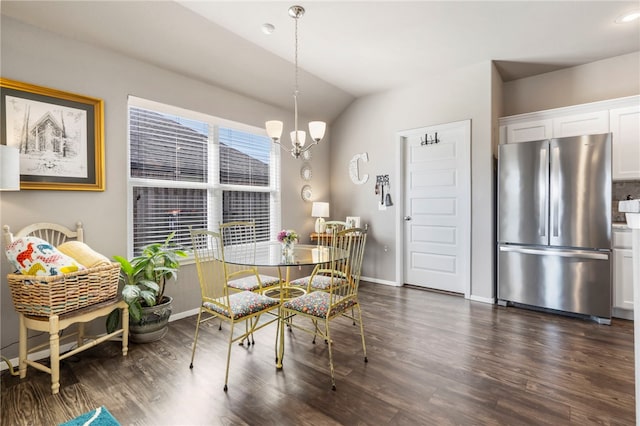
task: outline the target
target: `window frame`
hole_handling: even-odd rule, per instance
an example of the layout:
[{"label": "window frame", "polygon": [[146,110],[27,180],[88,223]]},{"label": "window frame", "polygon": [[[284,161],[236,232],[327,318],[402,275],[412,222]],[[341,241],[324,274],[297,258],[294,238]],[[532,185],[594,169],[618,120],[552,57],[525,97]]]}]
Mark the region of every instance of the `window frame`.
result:
[{"label": "window frame", "polygon": [[[211,230],[217,230],[223,216],[222,194],[224,191],[241,192],[262,192],[270,194],[269,222],[270,226],[269,238],[274,241],[281,226],[281,152],[276,144],[270,143],[269,160],[269,185],[264,187],[233,184],[220,184],[220,165],[218,128],[228,128],[239,131],[267,137],[266,129],[162,103],[129,95],[127,102],[127,148],[127,254],[128,259],[134,256],[134,229],[133,205],[134,187],[147,187],[189,189],[199,189],[207,191],[207,228]],[[132,177],[131,168],[131,107],[141,108],[160,113],[174,115],[184,118],[208,123],[212,127],[208,140],[208,173],[207,182],[196,182]],[[181,259],[181,264],[194,263],[192,251],[188,249],[189,257]]]}]

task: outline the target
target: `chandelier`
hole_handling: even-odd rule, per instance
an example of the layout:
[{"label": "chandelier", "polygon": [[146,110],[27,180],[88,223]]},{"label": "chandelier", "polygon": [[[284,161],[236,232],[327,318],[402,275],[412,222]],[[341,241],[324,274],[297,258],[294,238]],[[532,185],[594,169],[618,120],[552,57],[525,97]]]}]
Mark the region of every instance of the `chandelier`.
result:
[{"label": "chandelier", "polygon": [[291,153],[294,158],[299,158],[301,154],[308,150],[314,145],[320,142],[324,136],[326,128],[326,123],[321,121],[315,121],[309,122],[309,132],[312,142],[305,146],[306,134],[305,130],[298,130],[298,96],[299,92],[298,81],[298,19],[304,15],[305,9],[301,6],[294,5],[289,8],[288,13],[295,21],[295,81],[293,97],[294,101],[294,130],[290,133],[292,148],[287,148],[280,143],[280,139],[283,131],[283,122],[275,120],[267,121],[265,124],[266,131],[269,137],[283,149]]}]

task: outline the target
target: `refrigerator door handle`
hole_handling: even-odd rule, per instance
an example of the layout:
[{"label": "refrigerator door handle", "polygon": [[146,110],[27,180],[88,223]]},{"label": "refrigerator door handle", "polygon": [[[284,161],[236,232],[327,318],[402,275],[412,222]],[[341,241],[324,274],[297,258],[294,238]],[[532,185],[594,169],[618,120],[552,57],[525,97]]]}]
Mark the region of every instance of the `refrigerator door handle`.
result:
[{"label": "refrigerator door handle", "polygon": [[504,246],[500,246],[499,250],[503,252],[514,252],[526,254],[541,255],[564,257],[579,258],[603,260],[609,259],[609,254],[607,253],[590,252],[570,250],[551,250],[527,248]]},{"label": "refrigerator door handle", "polygon": [[560,190],[560,185],[559,181],[560,177],[559,162],[560,161],[559,154],[560,147],[556,145],[551,147],[551,169],[550,178],[552,187],[556,189],[550,194],[551,222],[553,237],[559,237],[559,227],[558,223],[559,219],[559,203],[562,195],[558,193]]},{"label": "refrigerator door handle", "polygon": [[539,199],[539,214],[542,219],[539,223],[539,235],[543,237],[547,237],[548,227],[548,212],[547,208],[548,186],[548,181],[547,177],[548,173],[548,149],[544,147],[539,151],[540,159],[538,174],[538,189],[540,194]]}]

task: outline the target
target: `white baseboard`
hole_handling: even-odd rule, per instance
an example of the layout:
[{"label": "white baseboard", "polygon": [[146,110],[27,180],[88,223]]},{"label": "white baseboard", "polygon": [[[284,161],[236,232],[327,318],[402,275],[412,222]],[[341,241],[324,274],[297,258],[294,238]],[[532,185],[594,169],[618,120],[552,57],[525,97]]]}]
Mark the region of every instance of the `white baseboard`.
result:
[{"label": "white baseboard", "polygon": [[496,303],[496,299],[494,298],[489,298],[471,295],[469,295],[468,299],[474,301],[490,304],[494,304]]},{"label": "white baseboard", "polygon": [[[199,309],[197,308],[195,309],[175,314],[170,316],[169,322],[171,322],[194,315],[198,315]],[[29,360],[39,360],[51,357],[50,356],[50,349],[43,349],[43,350],[29,354]],[[74,342],[70,342],[60,346],[60,352],[63,353],[75,347],[76,343]],[[19,357],[14,358],[9,360],[13,367],[16,372],[19,364]],[[0,371],[8,370],[9,368],[8,364],[3,360],[0,363]]]},{"label": "white baseboard", "polygon": [[[50,349],[44,349],[44,350],[36,352],[29,354],[28,359],[33,360],[39,360],[47,358],[50,356]],[[76,342],[70,342],[60,346],[60,352],[63,353],[71,349],[76,346]],[[11,363],[15,371],[17,372],[19,367],[19,358],[17,357],[9,360]],[[7,370],[9,367],[3,359],[0,365],[0,371]]]},{"label": "white baseboard", "polygon": [[199,308],[195,308],[195,309],[190,310],[170,315],[169,322],[172,322],[178,320],[195,315],[199,314]]},{"label": "white baseboard", "polygon": [[361,276],[361,281],[373,282],[373,283],[386,285],[398,287],[397,283],[393,281],[383,280],[375,278]]}]

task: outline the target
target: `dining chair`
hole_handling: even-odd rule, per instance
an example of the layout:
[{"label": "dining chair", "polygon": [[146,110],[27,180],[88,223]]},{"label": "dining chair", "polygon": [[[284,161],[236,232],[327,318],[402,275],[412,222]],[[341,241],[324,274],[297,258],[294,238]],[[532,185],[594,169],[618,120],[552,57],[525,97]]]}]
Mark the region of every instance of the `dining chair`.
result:
[{"label": "dining chair", "polygon": [[282,278],[259,273],[258,268],[251,265],[255,259],[256,247],[257,243],[256,238],[256,231],[255,220],[249,221],[234,221],[220,224],[219,228],[224,248],[228,253],[233,252],[234,258],[242,261],[243,265],[227,265],[228,276],[227,276],[229,288],[236,291],[256,291],[261,293],[270,288],[280,284]]},{"label": "dining chair", "polygon": [[[358,298],[358,291],[367,233],[367,228],[350,228],[335,234],[332,245],[332,258],[330,271],[328,271],[329,285],[325,291],[314,291],[284,302],[281,307],[282,315],[286,317],[295,315],[310,319],[313,325],[313,329],[292,323],[292,327],[314,334],[314,344],[317,335],[321,335],[328,344],[329,360],[332,388],[336,390],[332,349],[333,343],[330,332],[330,322],[335,319],[344,316],[349,318],[360,325],[360,333],[365,362],[368,362],[365,341],[361,309]],[[340,252],[336,249],[347,249],[348,255],[347,260],[339,259],[336,254]]]},{"label": "dining chair", "polygon": [[[291,281],[290,285],[294,287],[304,287],[308,293],[315,290],[327,290],[331,283],[331,271],[343,269],[346,263],[346,259],[332,266],[330,262],[319,264],[315,266],[311,274]],[[335,236],[340,232],[346,229],[347,224],[343,221],[327,221],[325,233],[318,235],[318,246],[332,246]],[[334,274],[333,279],[339,278],[342,279],[345,277]]]},{"label": "dining chair", "polygon": [[334,232],[338,232],[343,230],[347,227],[347,223],[344,221],[325,221],[325,232],[317,235],[317,245],[324,246],[331,246],[331,238]]},{"label": "dining chair", "polygon": [[[227,270],[228,266],[224,260],[224,247],[221,233],[205,230],[195,230],[190,230],[196,266],[201,292],[201,299],[192,349],[190,368],[193,369],[193,364],[198,338],[200,324],[212,319],[217,318],[230,324],[224,387],[224,392],[228,390],[228,378],[232,344],[238,340],[242,341],[258,330],[276,321],[277,316],[270,320],[259,323],[261,315],[278,308],[280,301],[252,291],[238,291],[229,286]],[[245,331],[234,337],[235,325],[242,322],[246,324]]]}]

